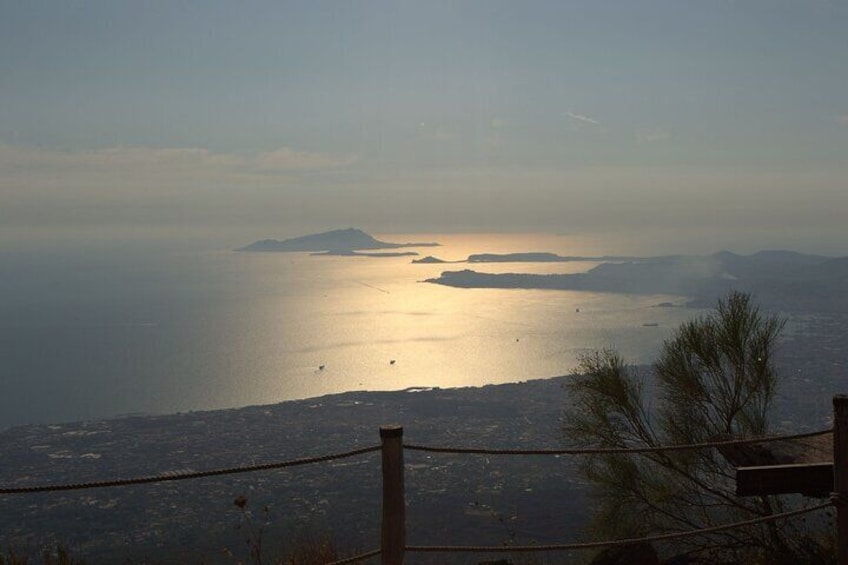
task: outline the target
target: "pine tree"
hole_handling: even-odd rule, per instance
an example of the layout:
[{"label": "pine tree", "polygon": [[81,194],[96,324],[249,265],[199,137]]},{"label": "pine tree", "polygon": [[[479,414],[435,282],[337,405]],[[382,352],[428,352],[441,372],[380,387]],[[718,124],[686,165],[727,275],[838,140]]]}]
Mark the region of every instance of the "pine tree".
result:
[{"label": "pine tree", "polygon": [[[604,349],[583,357],[568,386],[569,407],[564,418],[565,435],[573,446],[619,448],[701,443],[721,439],[759,437],[769,434],[769,410],[779,381],[774,363],[775,345],[786,321],[778,316],[762,314],[747,293],[733,292],[721,299],[711,313],[683,324],[664,345],[652,371],[630,367],[614,349]],[[736,498],[733,467],[716,449],[706,449],[635,454],[605,454],[585,457],[580,472],[594,485],[598,503],[593,523],[593,534],[607,539],[639,537],[702,528],[784,512],[787,502],[776,497]],[[822,550],[807,531],[801,531],[794,521],[754,526],[692,538],[677,543],[672,549],[713,563],[740,562],[795,563],[820,559]]]}]

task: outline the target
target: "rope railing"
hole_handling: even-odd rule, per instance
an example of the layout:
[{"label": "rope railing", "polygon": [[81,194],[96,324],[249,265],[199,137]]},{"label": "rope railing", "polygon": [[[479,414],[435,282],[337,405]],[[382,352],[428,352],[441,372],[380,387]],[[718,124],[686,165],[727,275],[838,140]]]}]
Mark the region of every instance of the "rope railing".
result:
[{"label": "rope railing", "polygon": [[833,506],[833,502],[828,502],[805,508],[722,525],[693,530],[626,539],[562,544],[528,545],[476,546],[425,546],[407,545],[404,550],[411,552],[471,552],[478,553],[501,552],[536,552],[578,550],[605,548],[632,545],[638,543],[647,543],[680,539],[710,534],[779,520],[814,512]]},{"label": "rope railing", "polygon": [[202,471],[172,472],[165,474],[125,479],[79,483],[15,487],[0,487],[0,494],[23,494],[43,492],[49,492],[123,486],[192,479],[270,470],[324,462],[352,457],[380,450],[381,445],[374,445],[345,452],[329,454],[321,456],[294,459],[285,461],[236,467],[224,468]]},{"label": "rope railing", "polygon": [[[811,507],[710,527],[693,530],[633,538],[599,541],[555,544],[511,545],[487,546],[465,546],[407,545],[404,549],[408,552],[431,553],[517,553],[571,551],[629,546],[639,543],[649,543],[683,539],[690,537],[701,536],[744,527],[781,520],[822,510],[835,505],[831,500]],[[331,562],[325,565],[346,565],[375,557],[381,554],[381,550],[375,550],[356,555]]]},{"label": "rope railing", "polygon": [[742,445],[804,439],[826,435],[832,433],[832,429],[789,435],[714,441],[688,444],[653,446],[606,448],[539,449],[532,449],[528,450],[512,449],[470,448],[428,446],[415,444],[404,444],[405,450],[438,453],[500,455],[593,455],[616,454],[636,454],[654,452],[667,452]]},{"label": "rope railing", "polygon": [[349,557],[327,563],[326,565],[346,565],[351,563],[355,563],[361,561],[380,555],[382,552],[378,549],[369,552],[363,553]]}]

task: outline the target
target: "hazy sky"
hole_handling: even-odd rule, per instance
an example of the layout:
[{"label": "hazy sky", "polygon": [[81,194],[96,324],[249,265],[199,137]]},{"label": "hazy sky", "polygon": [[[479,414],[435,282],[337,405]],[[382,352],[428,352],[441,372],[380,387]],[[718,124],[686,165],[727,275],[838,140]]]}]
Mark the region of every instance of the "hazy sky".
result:
[{"label": "hazy sky", "polygon": [[834,0],[444,1],[162,2],[27,0],[0,4],[0,230],[4,237],[43,237],[121,228],[128,233],[186,234],[209,226],[264,238],[353,225],[373,231],[541,231],[570,233],[616,229],[701,229],[717,234],[746,231],[773,245],[789,246],[796,242],[848,255],[844,225],[848,193],[848,2]]}]

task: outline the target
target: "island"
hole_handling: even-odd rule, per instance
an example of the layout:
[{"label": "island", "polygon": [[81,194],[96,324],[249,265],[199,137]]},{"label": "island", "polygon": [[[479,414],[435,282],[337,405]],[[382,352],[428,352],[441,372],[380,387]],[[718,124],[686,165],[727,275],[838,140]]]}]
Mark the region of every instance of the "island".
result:
[{"label": "island", "polygon": [[420,264],[442,264],[452,262],[448,261],[432,256],[427,256],[420,259],[413,259],[411,263]]},{"label": "island", "polygon": [[352,255],[354,251],[367,250],[392,249],[415,247],[428,247],[439,246],[439,244],[431,242],[423,243],[397,243],[380,241],[360,229],[351,228],[335,230],[283,240],[266,239],[255,242],[235,250],[242,252],[325,252],[336,255]]}]

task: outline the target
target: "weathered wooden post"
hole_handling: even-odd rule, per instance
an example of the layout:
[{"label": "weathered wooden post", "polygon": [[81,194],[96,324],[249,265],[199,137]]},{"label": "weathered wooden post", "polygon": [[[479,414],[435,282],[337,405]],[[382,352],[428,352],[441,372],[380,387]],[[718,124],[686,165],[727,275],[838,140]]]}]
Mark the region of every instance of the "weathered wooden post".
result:
[{"label": "weathered wooden post", "polygon": [[836,395],[833,399],[833,451],[834,501],[836,508],[837,542],[837,561],[839,565],[848,565],[848,506],[846,502],[848,498],[848,395]]},{"label": "weathered wooden post", "polygon": [[380,428],[380,434],[382,442],[382,469],[383,491],[381,541],[381,565],[402,565],[404,557],[405,541],[405,501],[404,478],[403,439],[403,428],[399,426],[385,426]]}]

